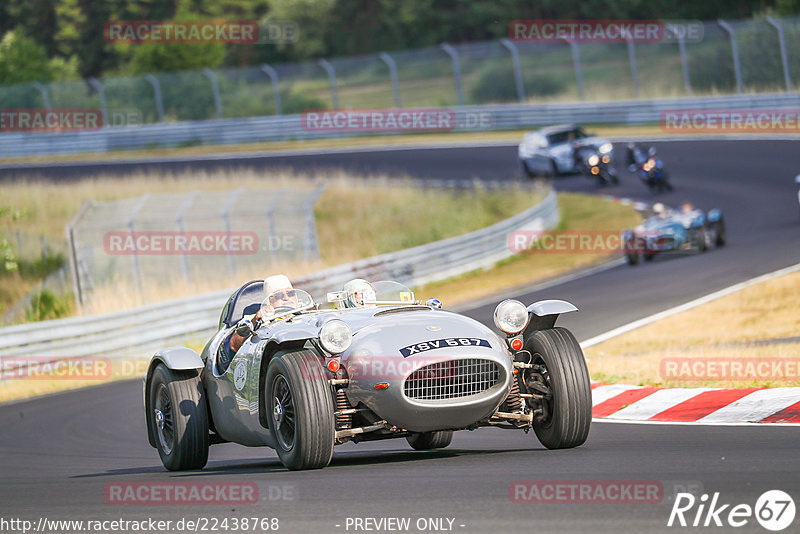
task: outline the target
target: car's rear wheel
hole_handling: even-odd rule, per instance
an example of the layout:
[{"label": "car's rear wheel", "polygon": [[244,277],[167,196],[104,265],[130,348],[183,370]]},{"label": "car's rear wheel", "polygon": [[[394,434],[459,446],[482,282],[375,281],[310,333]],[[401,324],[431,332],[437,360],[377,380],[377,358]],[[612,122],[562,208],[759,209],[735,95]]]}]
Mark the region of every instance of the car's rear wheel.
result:
[{"label": "car's rear wheel", "polygon": [[268,412],[269,426],[277,454],[284,465],[291,470],[316,469],[327,466],[332,458],[335,438],[335,426],[332,399],[327,377],[318,356],[311,350],[300,350],[285,353],[272,359],[268,365],[265,378],[265,405]]},{"label": "car's rear wheel", "polygon": [[210,442],[207,407],[203,387],[197,371],[193,370],[184,371],[172,370],[160,363],[154,370],[149,387],[148,423],[155,438],[156,446],[163,465],[170,471],[200,469],[207,464]]},{"label": "car's rear wheel", "polygon": [[436,431],[432,432],[428,432],[412,434],[406,438],[410,446],[416,450],[427,450],[443,448],[447,447],[452,441],[453,435],[453,431]]},{"label": "car's rear wheel", "polygon": [[627,252],[625,255],[628,264],[632,266],[637,265],[639,262],[639,257],[638,253],[634,252]]},{"label": "car's rear wheel", "polygon": [[716,224],[717,228],[715,243],[715,247],[721,247],[725,245],[727,240],[725,223],[722,216]]},{"label": "car's rear wheel", "polygon": [[543,419],[535,422],[533,427],[536,434],[543,445],[550,449],[572,448],[583,444],[587,439],[591,423],[592,412],[591,389],[589,375],[581,348],[569,330],[559,327],[537,331],[526,340],[525,347],[532,356],[533,371],[537,374],[536,381],[545,387],[531,393],[540,393],[542,389],[549,390],[549,395],[545,395]]}]

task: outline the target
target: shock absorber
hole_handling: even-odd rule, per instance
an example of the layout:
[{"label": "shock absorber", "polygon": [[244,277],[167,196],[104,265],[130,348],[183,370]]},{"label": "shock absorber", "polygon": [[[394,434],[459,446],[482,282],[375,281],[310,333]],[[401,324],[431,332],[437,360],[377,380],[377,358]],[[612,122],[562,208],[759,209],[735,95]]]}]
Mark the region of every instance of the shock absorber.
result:
[{"label": "shock absorber", "polygon": [[520,393],[517,376],[514,376],[512,384],[511,390],[505,402],[506,408],[508,412],[516,413],[522,410],[523,401],[520,395]]},{"label": "shock absorber", "polygon": [[347,399],[344,389],[339,388],[336,393],[336,426],[338,430],[344,429],[348,429],[352,427],[352,408]]}]

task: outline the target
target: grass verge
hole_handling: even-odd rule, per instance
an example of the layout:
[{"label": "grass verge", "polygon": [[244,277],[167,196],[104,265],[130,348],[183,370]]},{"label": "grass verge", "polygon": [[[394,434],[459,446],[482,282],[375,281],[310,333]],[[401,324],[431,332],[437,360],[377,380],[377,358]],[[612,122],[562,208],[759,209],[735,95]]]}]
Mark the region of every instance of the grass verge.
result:
[{"label": "grass verge", "polygon": [[[586,349],[585,353],[592,378],[607,383],[617,382],[670,387],[761,387],[797,386],[800,360],[800,316],[797,312],[797,296],[800,292],[800,273],[796,272],[759,283],[690,310],[682,312]],[[773,367],[773,360],[788,359],[790,363],[779,368]],[[727,370],[737,363],[742,366],[731,375]]]}]

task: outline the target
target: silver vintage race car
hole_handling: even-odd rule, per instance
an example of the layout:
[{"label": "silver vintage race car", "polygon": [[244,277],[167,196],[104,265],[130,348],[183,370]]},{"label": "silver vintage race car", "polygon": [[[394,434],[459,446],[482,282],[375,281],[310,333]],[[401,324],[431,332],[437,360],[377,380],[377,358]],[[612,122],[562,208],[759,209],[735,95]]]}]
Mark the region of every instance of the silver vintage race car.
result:
[{"label": "silver vintage race car", "polygon": [[523,174],[530,177],[541,176],[552,176],[577,172],[581,170],[576,163],[581,161],[581,157],[576,159],[575,150],[590,149],[608,165],[613,165],[614,152],[612,143],[606,139],[587,134],[580,126],[568,124],[544,128],[526,133],[518,148],[518,157]]},{"label": "silver vintage race car", "polygon": [[[591,422],[591,389],[586,364],[579,344],[568,330],[554,326],[559,314],[578,310],[572,304],[558,300],[539,301],[527,307],[513,299],[498,304],[493,319],[503,335],[468,317],[442,309],[438,300],[416,301],[410,289],[396,282],[375,282],[373,295],[354,305],[346,292],[329,293],[327,309],[302,290],[290,290],[294,305],[267,309],[261,280],[249,282],[234,293],[223,308],[218,330],[200,354],[186,347],[165,348],[153,355],[144,380],[145,417],[149,441],[168,470],[200,469],[206,464],[210,444],[226,442],[274,448],[284,465],[291,470],[321,468],[331,461],[335,444],[404,437],[414,449],[434,449],[449,446],[454,431],[489,426],[535,432],[542,445],[552,449],[577,447],[586,441]],[[231,358],[224,358],[232,333],[244,329],[246,340]],[[252,327],[243,318],[261,307],[263,320]]]}]

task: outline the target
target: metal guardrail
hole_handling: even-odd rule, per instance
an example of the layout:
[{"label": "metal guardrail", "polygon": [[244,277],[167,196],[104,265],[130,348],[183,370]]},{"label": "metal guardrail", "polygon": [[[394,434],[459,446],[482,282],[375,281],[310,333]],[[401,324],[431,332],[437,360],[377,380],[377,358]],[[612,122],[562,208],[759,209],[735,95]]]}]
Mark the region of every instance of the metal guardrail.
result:
[{"label": "metal guardrail", "polygon": [[[140,358],[171,343],[192,338],[201,339],[211,334],[217,327],[222,306],[236,288],[157,303],[130,310],[98,315],[60,319],[0,328],[0,367],[4,358],[34,357],[54,360],[97,355],[116,358],[135,356]],[[346,281],[359,277],[374,280],[391,279],[413,286],[443,279],[477,269],[489,267],[498,261],[513,254],[507,244],[508,233],[517,230],[542,230],[554,228],[560,219],[555,192],[551,190],[543,201],[528,210],[488,227],[463,235],[404,250],[364,259],[320,271],[294,280],[295,286],[307,290],[320,302],[325,302],[326,292],[340,289]]]},{"label": "metal guardrail", "polygon": [[[198,144],[219,145],[304,139],[356,137],[358,133],[339,131],[314,131],[304,128],[302,115],[292,115],[152,124],[139,126],[103,128],[95,131],[48,133],[0,133],[0,157],[67,154],[74,153],[104,153],[110,151],[182,146]],[[471,132],[516,129],[525,129],[560,123],[628,124],[634,125],[659,123],[661,113],[668,110],[739,109],[800,109],[800,93],[776,93],[768,94],[603,102],[552,103],[539,105],[507,105],[461,106],[445,108],[455,113],[455,132]],[[376,135],[369,131],[361,135]]]}]

